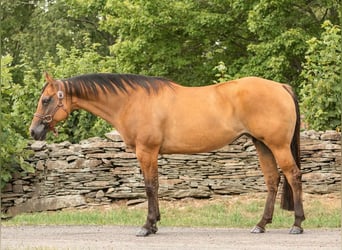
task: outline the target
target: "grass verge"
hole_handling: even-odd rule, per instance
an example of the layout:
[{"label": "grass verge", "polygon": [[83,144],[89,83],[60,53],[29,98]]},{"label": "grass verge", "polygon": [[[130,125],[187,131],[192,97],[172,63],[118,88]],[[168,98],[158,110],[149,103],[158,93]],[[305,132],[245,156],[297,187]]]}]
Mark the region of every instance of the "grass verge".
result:
[{"label": "grass verge", "polygon": [[[265,195],[254,194],[252,195],[230,196],[205,200],[187,199],[172,201],[160,201],[161,213],[162,219],[159,225],[166,226],[213,227],[240,228],[251,228],[258,222],[263,212],[265,199]],[[121,201],[111,206],[79,210],[68,210],[53,212],[46,212],[26,214],[21,214],[1,224],[5,226],[8,225],[133,225],[138,226],[142,225],[146,217],[146,203],[130,207],[127,207],[126,203]],[[337,228],[341,227],[341,198],[337,195],[325,195],[321,196],[304,194],[304,207],[306,215],[306,219],[303,223],[303,228]],[[281,210],[277,202],[274,214],[273,223],[267,228],[285,228],[290,227],[293,223],[293,212]]]}]

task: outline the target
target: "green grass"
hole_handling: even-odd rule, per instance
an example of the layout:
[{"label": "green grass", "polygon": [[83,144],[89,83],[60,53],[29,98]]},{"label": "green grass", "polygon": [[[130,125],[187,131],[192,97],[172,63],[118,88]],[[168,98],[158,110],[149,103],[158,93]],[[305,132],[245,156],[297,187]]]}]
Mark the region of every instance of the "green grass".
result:
[{"label": "green grass", "polygon": [[[199,201],[195,200],[180,201],[168,202],[162,201],[160,206],[162,219],[159,224],[163,226],[181,226],[204,227],[248,228],[253,227],[259,220],[263,212],[264,204],[264,198],[246,198],[232,200],[228,197],[224,199]],[[146,216],[146,207],[141,206],[129,207],[123,204],[106,210],[102,209],[81,210],[33,213],[31,214],[21,214],[1,224],[5,225],[130,225],[139,226],[144,223]],[[306,219],[303,223],[304,228],[337,228],[341,227],[341,203],[337,199],[327,202],[323,199],[310,199],[304,203],[306,215]],[[293,223],[293,212],[281,210],[277,204],[276,206],[272,224],[267,228],[289,228]]]}]

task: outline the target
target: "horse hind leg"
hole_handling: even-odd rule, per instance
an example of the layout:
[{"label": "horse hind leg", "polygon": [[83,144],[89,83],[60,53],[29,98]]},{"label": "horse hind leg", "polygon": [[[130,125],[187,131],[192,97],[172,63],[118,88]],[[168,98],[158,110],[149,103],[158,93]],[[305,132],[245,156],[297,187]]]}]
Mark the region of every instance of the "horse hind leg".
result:
[{"label": "horse hind leg", "polygon": [[253,141],[256,148],[259,159],[261,169],[264,175],[265,182],[267,186],[267,190],[268,190],[266,202],[262,218],[257,224],[251,231],[251,233],[265,233],[265,226],[270,223],[272,223],[273,214],[274,210],[274,206],[278,189],[278,187],[280,180],[280,175],[278,171],[276,162],[274,157],[272,153],[268,147],[263,143],[253,137]]},{"label": "horse hind leg", "polygon": [[303,228],[302,230],[301,224],[305,219],[303,207],[302,196],[302,191],[301,172],[296,163],[289,147],[281,148],[273,151],[276,159],[279,166],[283,172],[289,185],[290,186],[286,186],[292,190],[284,190],[283,193],[287,192],[290,195],[287,195],[287,199],[293,199],[287,202],[289,204],[293,202],[293,207],[285,208],[283,209],[294,210],[295,220],[293,225],[290,230],[290,234],[299,234],[303,233]]}]

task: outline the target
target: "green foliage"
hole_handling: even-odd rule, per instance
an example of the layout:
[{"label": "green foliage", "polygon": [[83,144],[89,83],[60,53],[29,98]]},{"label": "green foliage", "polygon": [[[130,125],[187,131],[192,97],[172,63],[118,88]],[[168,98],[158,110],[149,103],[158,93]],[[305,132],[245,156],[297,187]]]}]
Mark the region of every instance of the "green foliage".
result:
[{"label": "green foliage", "polygon": [[212,69],[221,61],[233,61],[244,53],[247,42],[248,32],[241,19],[246,17],[246,12],[236,12],[248,7],[248,0],[242,7],[234,4],[233,1],[213,1],[209,3],[205,1],[185,1],[181,0],[173,1],[162,0],[158,1],[145,0],[139,1],[121,1],[109,0],[100,15],[107,16],[101,23],[101,28],[116,37],[115,43],[110,47],[111,53],[115,59],[115,67],[121,72],[130,72],[143,74],[164,76],[182,84],[194,86],[210,84],[213,78]]},{"label": "green foliage", "polygon": [[341,79],[340,75],[341,69],[341,45],[342,41],[341,36],[341,30],[340,26],[334,25],[331,22],[327,21],[323,24],[324,31],[319,38],[314,37],[307,42],[309,47],[305,57],[305,61],[301,75],[303,79],[301,92],[303,109],[307,122],[311,128],[318,130],[335,129],[341,130],[341,97],[342,93],[341,86]]},{"label": "green foliage", "polygon": [[215,77],[218,80],[214,80],[213,83],[218,83],[225,82],[233,78],[227,73],[227,68],[224,62],[220,61],[218,65],[213,68],[214,72],[216,72]]},{"label": "green foliage", "polygon": [[[102,47],[97,50],[102,54],[108,53],[108,45],[111,41],[107,33],[98,29],[98,18],[97,14],[90,11],[82,16],[73,13],[78,13],[78,9],[73,9],[75,6],[71,4],[72,0],[60,0],[56,1],[46,0],[37,0],[33,1],[25,0],[12,0],[10,1],[1,1],[1,5],[2,15],[0,32],[3,38],[2,55],[10,54],[13,58],[13,65],[19,65],[24,62],[34,68],[37,66],[46,53],[54,56],[57,52],[57,44],[61,44],[64,48],[69,49],[73,46],[78,48],[82,48],[83,37],[88,35],[93,43],[100,43]],[[13,81],[20,83],[23,81],[24,71],[19,67],[12,69]],[[38,78],[42,72],[38,75],[34,76]],[[91,10],[96,11],[93,7]]]},{"label": "green foliage", "polygon": [[13,109],[13,104],[17,101],[14,93],[18,86],[12,82],[12,76],[10,72],[10,65],[13,59],[9,56],[1,57],[1,83],[0,122],[0,141],[1,145],[0,150],[0,159],[1,189],[11,178],[13,173],[21,169],[28,172],[33,172],[34,168],[25,161],[29,156],[31,152],[26,150],[27,142],[17,131],[18,122],[22,122],[20,116],[16,115]]},{"label": "green foliage", "polygon": [[306,41],[313,36],[319,35],[321,22],[328,19],[338,23],[338,19],[336,10],[339,4],[337,0],[317,1],[311,1],[309,5],[305,0],[258,0],[249,13],[247,21],[249,30],[256,36],[257,41],[251,42],[248,46],[249,58],[248,63],[241,68],[239,75],[255,75],[290,84],[299,92],[299,76],[301,72],[305,53],[308,47]]}]

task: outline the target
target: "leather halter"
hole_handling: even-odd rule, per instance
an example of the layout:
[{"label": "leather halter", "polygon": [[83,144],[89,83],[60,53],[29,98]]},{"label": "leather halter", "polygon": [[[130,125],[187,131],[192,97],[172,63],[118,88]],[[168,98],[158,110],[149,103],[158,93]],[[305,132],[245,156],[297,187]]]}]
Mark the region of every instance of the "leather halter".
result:
[{"label": "leather halter", "polygon": [[53,118],[56,113],[60,108],[67,113],[68,116],[69,114],[64,105],[62,101],[64,98],[64,92],[60,90],[58,90],[57,93],[58,101],[57,105],[51,113],[51,114],[44,115],[37,113],[34,114],[34,116],[40,118],[44,124],[49,124],[52,122]]}]

